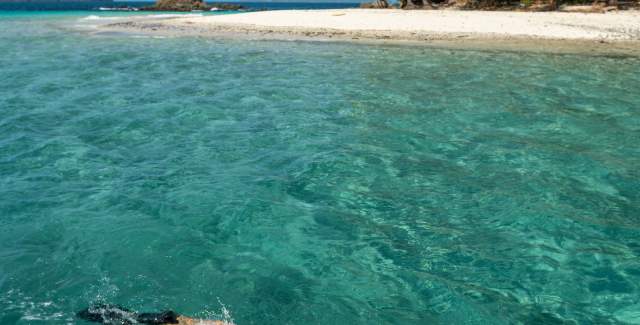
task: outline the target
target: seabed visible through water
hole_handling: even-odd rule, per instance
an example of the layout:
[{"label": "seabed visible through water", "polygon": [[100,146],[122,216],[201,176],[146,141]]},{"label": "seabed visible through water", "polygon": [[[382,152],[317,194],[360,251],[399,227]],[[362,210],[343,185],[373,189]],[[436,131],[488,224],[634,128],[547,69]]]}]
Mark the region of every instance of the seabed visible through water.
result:
[{"label": "seabed visible through water", "polygon": [[0,324],[74,324],[74,312],[100,300],[140,310],[170,309],[199,317],[219,317],[224,304],[237,324],[557,324],[636,324],[640,314],[640,91],[639,59],[334,43],[165,38],[98,37],[68,30],[84,16],[48,14],[12,16],[2,13],[0,19]]}]

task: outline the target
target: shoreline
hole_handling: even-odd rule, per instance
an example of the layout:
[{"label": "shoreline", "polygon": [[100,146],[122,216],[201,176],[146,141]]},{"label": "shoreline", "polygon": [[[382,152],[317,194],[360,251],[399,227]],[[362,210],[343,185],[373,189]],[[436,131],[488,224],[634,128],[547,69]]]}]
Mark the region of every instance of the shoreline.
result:
[{"label": "shoreline", "polygon": [[97,33],[134,33],[170,37],[193,36],[198,37],[261,40],[309,41],[334,41],[385,44],[400,44],[488,50],[501,50],[608,55],[640,56],[640,11],[610,13],[506,12],[436,10],[411,11],[387,9],[329,9],[325,10],[288,10],[255,12],[224,15],[177,17],[129,17],[125,20],[97,26]]}]

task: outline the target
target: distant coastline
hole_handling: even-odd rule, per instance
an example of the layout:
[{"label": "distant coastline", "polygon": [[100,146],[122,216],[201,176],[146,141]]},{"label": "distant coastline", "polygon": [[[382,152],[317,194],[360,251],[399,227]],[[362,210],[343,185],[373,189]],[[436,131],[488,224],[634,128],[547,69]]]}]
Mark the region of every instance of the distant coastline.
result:
[{"label": "distant coastline", "polygon": [[[138,8],[147,7],[153,5],[156,1],[123,1],[101,0],[92,1],[81,0],[0,0],[0,10],[34,10],[38,11],[51,10],[57,11],[76,10],[96,10],[100,7],[106,6],[115,7],[125,7]],[[361,3],[353,2],[267,2],[244,1],[220,1],[225,3],[242,5],[250,10],[279,10],[302,9],[333,9],[354,8],[358,7]]]}]

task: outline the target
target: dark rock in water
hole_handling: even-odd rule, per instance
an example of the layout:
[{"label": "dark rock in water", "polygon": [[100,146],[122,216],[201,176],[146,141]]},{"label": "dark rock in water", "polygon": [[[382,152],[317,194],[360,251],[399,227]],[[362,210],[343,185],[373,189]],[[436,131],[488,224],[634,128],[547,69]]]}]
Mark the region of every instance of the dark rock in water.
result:
[{"label": "dark rock in water", "polygon": [[244,9],[244,7],[240,5],[226,3],[209,5],[202,0],[158,0],[154,6],[142,8],[142,10],[155,11],[177,11],[181,12],[190,11],[208,11],[213,8],[217,8],[219,10],[237,10]]}]

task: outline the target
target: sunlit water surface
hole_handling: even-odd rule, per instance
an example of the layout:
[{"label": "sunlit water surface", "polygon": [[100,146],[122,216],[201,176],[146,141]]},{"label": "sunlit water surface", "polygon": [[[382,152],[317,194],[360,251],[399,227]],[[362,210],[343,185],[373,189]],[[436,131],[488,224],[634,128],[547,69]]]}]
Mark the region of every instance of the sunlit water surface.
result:
[{"label": "sunlit water surface", "polygon": [[74,312],[93,302],[117,303],[139,310],[171,309],[200,317],[221,317],[224,304],[237,324],[639,324],[640,318],[640,63],[639,59],[463,51],[328,43],[140,38],[93,36],[70,29],[82,15],[42,14],[0,15],[0,324],[75,324]]}]

